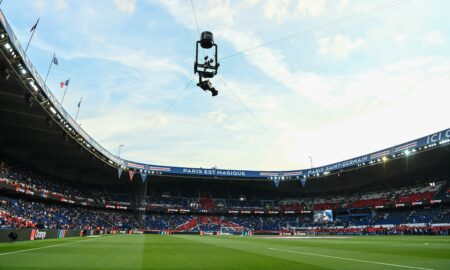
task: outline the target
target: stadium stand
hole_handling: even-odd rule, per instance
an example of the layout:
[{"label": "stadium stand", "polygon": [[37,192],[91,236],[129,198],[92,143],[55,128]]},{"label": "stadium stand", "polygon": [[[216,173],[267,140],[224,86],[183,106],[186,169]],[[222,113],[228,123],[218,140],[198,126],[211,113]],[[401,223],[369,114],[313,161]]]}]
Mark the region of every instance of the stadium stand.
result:
[{"label": "stadium stand", "polygon": [[[226,233],[238,228],[257,234],[272,234],[305,233],[324,234],[447,234],[450,222],[448,205],[449,197],[449,186],[447,181],[436,179],[431,182],[423,181],[419,184],[409,185],[401,184],[364,189],[347,194],[304,196],[300,198],[270,198],[267,192],[253,192],[245,189],[241,190],[235,187],[219,192],[216,183],[209,185],[205,183],[183,190],[179,186],[161,186],[155,189],[146,197],[143,205],[148,212],[141,215],[133,209],[133,197],[126,190],[115,187],[68,182],[42,173],[23,164],[3,157],[0,166],[0,228],[88,229],[117,230],[142,230],[155,233],[165,232],[178,233]],[[313,211],[336,209],[335,221],[326,223],[315,223],[312,217]],[[261,198],[256,194],[265,194]],[[225,196],[217,198],[212,195]]]},{"label": "stadium stand", "polygon": [[47,229],[85,229],[98,228],[125,229],[138,228],[137,224],[132,215],[115,212],[111,212],[75,207],[68,207],[60,205],[37,202],[30,202],[25,200],[2,197],[0,200],[0,209],[4,216],[0,226],[3,227],[27,227]]}]

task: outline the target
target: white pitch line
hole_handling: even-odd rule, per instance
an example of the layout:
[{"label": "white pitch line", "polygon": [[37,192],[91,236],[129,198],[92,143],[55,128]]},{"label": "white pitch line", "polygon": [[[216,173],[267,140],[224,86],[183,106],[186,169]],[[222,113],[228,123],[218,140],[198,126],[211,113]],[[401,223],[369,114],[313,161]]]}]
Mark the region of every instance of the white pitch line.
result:
[{"label": "white pitch line", "polygon": [[412,269],[427,270],[433,270],[435,269],[418,267],[404,265],[396,264],[385,263],[373,261],[362,260],[349,258],[334,256],[320,254],[305,252],[289,250],[278,249],[274,248],[267,248],[270,250],[285,252],[292,253],[308,255],[336,259],[352,261],[359,262],[374,264],[381,265],[397,267]]},{"label": "white pitch line", "polygon": [[7,255],[24,252],[29,251],[37,250],[54,247],[60,246],[67,245],[75,243],[84,242],[94,240],[98,238],[91,238],[93,239],[83,240],[75,241],[71,242],[58,244],[46,246],[34,248],[26,249],[15,251],[10,252],[0,253],[0,256]]}]

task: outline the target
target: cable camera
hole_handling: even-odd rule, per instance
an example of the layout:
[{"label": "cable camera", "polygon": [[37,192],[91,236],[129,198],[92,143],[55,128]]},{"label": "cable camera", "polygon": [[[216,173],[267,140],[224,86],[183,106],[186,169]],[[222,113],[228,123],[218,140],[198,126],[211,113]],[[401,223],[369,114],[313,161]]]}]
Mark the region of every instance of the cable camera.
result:
[{"label": "cable camera", "polygon": [[[217,44],[214,43],[213,32],[205,31],[201,33],[200,39],[196,43],[196,57],[194,65],[194,74],[199,74],[199,81],[197,85],[204,91],[210,91],[212,94],[212,96],[217,96],[218,92],[215,88],[210,81],[217,73],[219,66],[217,55],[218,55],[218,49]],[[199,50],[203,50],[203,58],[199,57]],[[212,55],[208,55],[207,53],[212,53]]]}]

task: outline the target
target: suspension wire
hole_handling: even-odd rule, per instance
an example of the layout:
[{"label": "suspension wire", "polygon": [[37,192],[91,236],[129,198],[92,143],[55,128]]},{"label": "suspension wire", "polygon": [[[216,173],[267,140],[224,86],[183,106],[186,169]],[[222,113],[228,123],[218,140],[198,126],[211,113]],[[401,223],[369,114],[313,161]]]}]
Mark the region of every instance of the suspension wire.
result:
[{"label": "suspension wire", "polygon": [[192,77],[189,81],[184,87],[178,94],[174,100],[170,103],[163,113],[159,113],[158,116],[152,126],[146,131],[141,134],[143,135],[139,137],[136,141],[139,141],[146,136],[150,134],[159,123],[161,118],[164,118],[167,114],[172,108],[175,104],[180,98],[184,92],[190,85],[195,78],[196,77]]},{"label": "suspension wire", "polygon": [[195,20],[196,25],[198,33],[199,37],[200,35],[200,30],[197,18],[196,13],[194,6],[193,0],[190,0],[191,5],[193,13]]},{"label": "suspension wire", "polygon": [[219,79],[226,88],[231,92],[234,97],[247,111],[259,124],[264,130],[270,136],[274,139],[276,139],[272,133],[268,130],[264,124],[253,112],[239,97],[232,89],[224,80],[222,77],[218,77]]},{"label": "suspension wire", "polygon": [[[198,22],[197,16],[196,15],[196,11],[194,5],[193,0],[190,0],[191,5],[193,13],[195,20],[197,30],[198,34],[198,36],[199,38],[201,34],[200,29]],[[204,58],[206,55],[203,47],[202,46],[202,52]]]},{"label": "suspension wire", "polygon": [[311,33],[316,31],[322,29],[329,27],[333,27],[368,15],[395,7],[407,3],[413,0],[395,0],[375,7],[358,12],[354,14],[337,19],[329,22],[306,29],[268,42],[262,44],[257,46],[242,50],[220,58],[220,60],[223,60],[240,55],[245,54],[251,51],[259,49],[284,41],[294,38],[301,35]]}]

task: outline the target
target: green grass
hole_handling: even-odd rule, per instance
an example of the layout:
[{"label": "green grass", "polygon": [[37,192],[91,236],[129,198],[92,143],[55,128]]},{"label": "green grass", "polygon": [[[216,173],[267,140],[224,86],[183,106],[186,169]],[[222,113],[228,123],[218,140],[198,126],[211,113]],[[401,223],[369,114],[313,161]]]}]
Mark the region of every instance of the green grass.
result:
[{"label": "green grass", "polygon": [[10,243],[0,243],[0,269],[152,269],[297,269],[353,269],[357,270],[408,269],[425,269],[446,270],[450,269],[450,237],[405,236],[375,237],[358,237],[335,239],[269,239],[258,237],[177,235],[166,236],[154,235],[118,235],[98,238],[72,238]]}]

